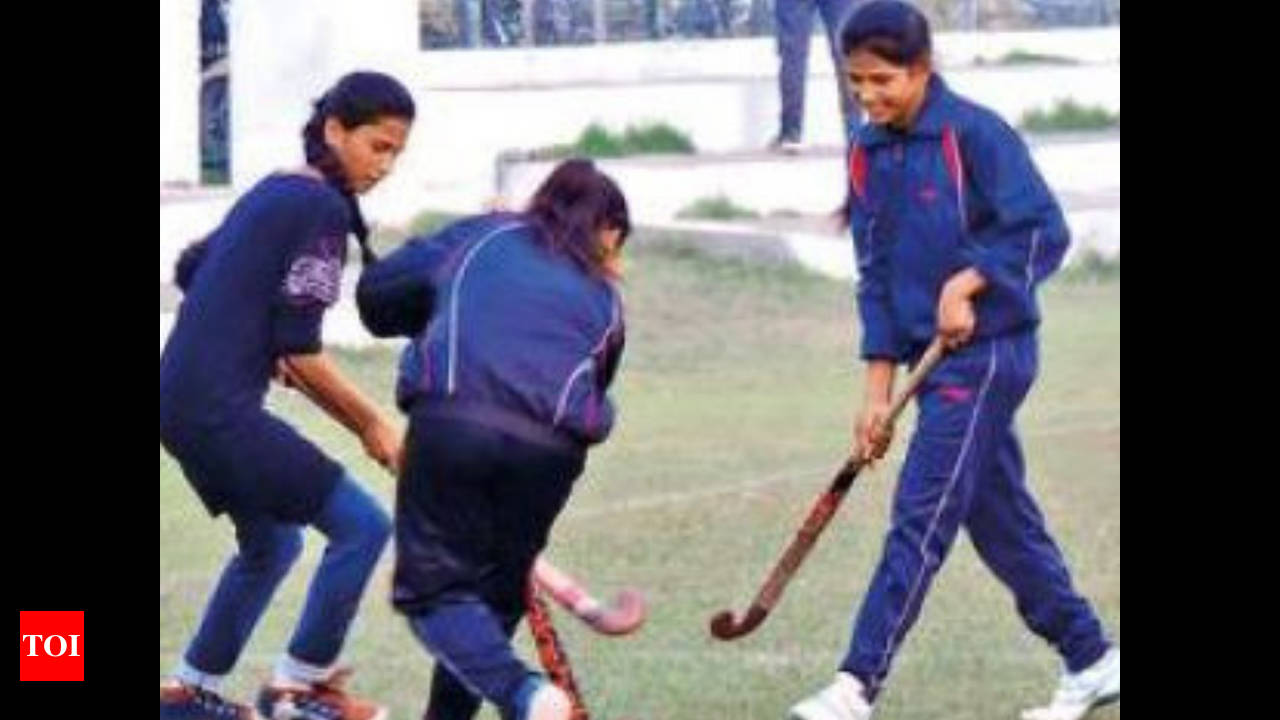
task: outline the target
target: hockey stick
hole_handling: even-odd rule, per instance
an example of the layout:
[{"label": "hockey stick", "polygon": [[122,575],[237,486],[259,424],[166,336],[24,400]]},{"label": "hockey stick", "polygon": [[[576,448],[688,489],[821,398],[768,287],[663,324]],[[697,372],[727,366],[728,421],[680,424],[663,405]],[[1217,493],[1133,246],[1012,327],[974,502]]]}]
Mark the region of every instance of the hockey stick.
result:
[{"label": "hockey stick", "polygon": [[640,627],[646,619],[647,609],[645,598],[638,590],[624,589],[618,593],[611,605],[603,605],[590,594],[577,579],[558,568],[540,555],[535,561],[533,568],[533,577],[541,589],[545,591],[559,604],[598,632],[607,635],[626,635]]},{"label": "hockey stick", "polygon": [[[866,463],[859,457],[850,457],[810,510],[802,525],[766,579],[744,616],[737,618],[731,610],[723,610],[710,619],[710,633],[720,640],[732,640],[751,632],[762,623],[778,601],[784,589],[834,514],[860,471]],[[944,356],[945,350],[940,340],[935,340],[928,348],[891,404],[885,423],[891,426],[929,373],[934,369]]]},{"label": "hockey stick", "polygon": [[536,582],[530,581],[526,589],[527,618],[529,626],[539,657],[540,662],[551,681],[568,695],[572,705],[570,720],[589,720],[589,716],[584,704],[569,661],[553,625],[549,609],[538,591]]}]

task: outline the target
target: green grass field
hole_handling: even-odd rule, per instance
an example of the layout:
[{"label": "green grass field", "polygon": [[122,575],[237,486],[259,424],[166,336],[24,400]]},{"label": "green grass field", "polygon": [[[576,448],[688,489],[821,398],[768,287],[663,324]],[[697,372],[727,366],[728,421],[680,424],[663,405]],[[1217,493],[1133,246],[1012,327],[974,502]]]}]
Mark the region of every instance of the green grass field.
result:
[{"label": "green grass field", "polygon": [[[638,634],[621,640],[594,635],[557,608],[557,623],[594,717],[669,720],[781,718],[791,703],[828,682],[847,642],[852,613],[867,585],[887,526],[889,501],[912,416],[905,417],[887,463],[861,478],[766,624],[745,639],[725,644],[710,638],[705,627],[714,610],[745,605],[848,448],[852,412],[862,387],[855,350],[858,334],[850,286],[794,270],[707,260],[692,252],[633,245],[627,262],[628,350],[615,391],[621,418],[611,441],[593,453],[573,498],[553,532],[549,555],[605,597],[624,585],[642,586],[651,601],[649,622]],[[1117,641],[1120,631],[1120,287],[1118,276],[1098,282],[1058,279],[1044,287],[1041,376],[1019,417],[1031,484],[1069,561],[1077,587],[1092,601]],[[981,564],[962,532],[898,658],[876,715],[880,720],[987,720],[1016,717],[1020,708],[1046,700],[1058,675],[1057,656],[1021,625],[1011,598]],[[169,457],[160,450],[160,672],[168,673],[190,636],[218,572],[235,545],[227,518],[211,521]],[[356,622],[343,659],[358,668],[354,687],[391,705],[393,719],[416,720],[424,708],[432,662],[388,604],[392,549],[387,549]],[[228,686],[232,698],[249,701],[287,641],[324,539],[308,530],[306,550],[258,628]],[[362,456],[357,441],[298,398],[273,391],[271,404],[350,468],[390,507],[393,480]],[[359,383],[390,408],[395,353],[382,350],[336,355]],[[534,659],[526,631],[517,640],[526,658]],[[1092,717],[1119,718],[1118,707]]]}]

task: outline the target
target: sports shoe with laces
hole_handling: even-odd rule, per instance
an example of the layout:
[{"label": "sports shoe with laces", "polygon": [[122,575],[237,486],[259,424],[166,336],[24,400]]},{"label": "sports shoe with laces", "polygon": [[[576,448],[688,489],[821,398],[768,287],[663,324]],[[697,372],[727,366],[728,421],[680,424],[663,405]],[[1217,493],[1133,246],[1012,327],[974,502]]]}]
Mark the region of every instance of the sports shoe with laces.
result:
[{"label": "sports shoe with laces", "polygon": [[307,686],[264,686],[258,695],[257,710],[267,720],[386,720],[388,713],[387,708],[349,693],[343,686],[353,671],[347,667],[334,672],[329,679]]},{"label": "sports shoe with laces", "polygon": [[252,707],[227,700],[215,692],[196,686],[191,686],[175,681],[167,681],[160,684],[160,720],[261,720]]}]

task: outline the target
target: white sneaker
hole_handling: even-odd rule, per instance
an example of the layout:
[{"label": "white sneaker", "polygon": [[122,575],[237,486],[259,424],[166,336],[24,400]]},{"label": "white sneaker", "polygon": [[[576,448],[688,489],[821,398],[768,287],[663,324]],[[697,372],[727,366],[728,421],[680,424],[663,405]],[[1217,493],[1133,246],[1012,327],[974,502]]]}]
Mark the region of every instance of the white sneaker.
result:
[{"label": "white sneaker", "polygon": [[844,672],[839,672],[831,684],[817,693],[793,706],[789,711],[788,720],[871,720],[872,706],[866,701],[863,687],[860,681],[852,675]]},{"label": "white sneaker", "polygon": [[542,683],[532,695],[526,716],[526,720],[569,720],[572,712],[572,703],[568,695],[561,688],[548,681]]},{"label": "white sneaker", "polygon": [[1094,708],[1118,701],[1120,696],[1120,653],[1118,648],[1112,648],[1100,659],[1091,666],[1076,674],[1064,673],[1049,705],[1022,711],[1021,720],[1079,720]]}]

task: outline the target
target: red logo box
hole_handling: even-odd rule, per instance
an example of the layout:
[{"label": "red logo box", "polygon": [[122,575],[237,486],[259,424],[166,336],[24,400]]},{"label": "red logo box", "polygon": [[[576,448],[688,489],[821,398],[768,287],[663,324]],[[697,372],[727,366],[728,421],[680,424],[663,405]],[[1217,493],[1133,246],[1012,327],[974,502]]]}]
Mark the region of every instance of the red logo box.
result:
[{"label": "red logo box", "polygon": [[84,611],[20,611],[20,681],[84,681]]}]

